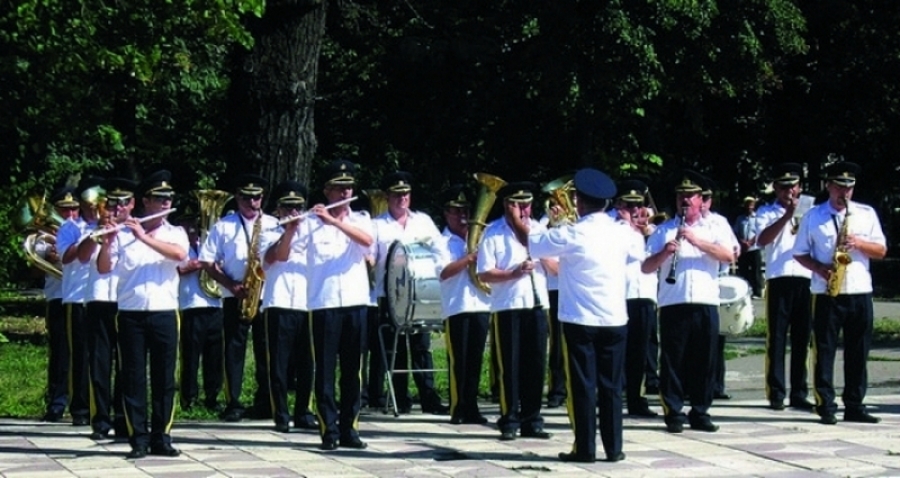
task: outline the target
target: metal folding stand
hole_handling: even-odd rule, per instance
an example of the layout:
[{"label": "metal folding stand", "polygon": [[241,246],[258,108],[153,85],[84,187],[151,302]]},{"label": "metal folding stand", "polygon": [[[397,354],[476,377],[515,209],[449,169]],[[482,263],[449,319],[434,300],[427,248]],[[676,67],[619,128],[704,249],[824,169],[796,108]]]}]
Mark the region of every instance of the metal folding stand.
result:
[{"label": "metal folding stand", "polygon": [[[389,394],[389,400],[385,405],[384,413],[388,413],[389,409],[393,409],[393,413],[395,417],[399,416],[396,394],[393,384],[393,375],[402,373],[409,374],[424,372],[447,372],[447,369],[409,369],[407,364],[402,364],[403,368],[397,369],[396,357],[397,347],[402,336],[406,343],[407,357],[411,355],[409,335],[437,332],[443,332],[443,321],[427,320],[418,320],[398,326],[391,324],[380,324],[378,336],[385,368],[387,372],[385,376]],[[392,346],[388,355],[383,332],[387,328],[394,328]]]}]

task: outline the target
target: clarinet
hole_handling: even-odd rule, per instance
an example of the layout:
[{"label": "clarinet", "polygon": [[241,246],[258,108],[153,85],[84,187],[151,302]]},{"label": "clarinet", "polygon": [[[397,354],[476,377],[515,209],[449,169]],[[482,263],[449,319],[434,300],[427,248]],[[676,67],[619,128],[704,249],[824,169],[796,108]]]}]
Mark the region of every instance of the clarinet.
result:
[{"label": "clarinet", "polygon": [[[665,282],[669,284],[676,284],[676,269],[679,257],[678,250],[676,250],[673,256],[670,269],[666,278],[665,277]],[[679,223],[678,231],[685,226],[686,207],[682,207],[682,212]]]}]

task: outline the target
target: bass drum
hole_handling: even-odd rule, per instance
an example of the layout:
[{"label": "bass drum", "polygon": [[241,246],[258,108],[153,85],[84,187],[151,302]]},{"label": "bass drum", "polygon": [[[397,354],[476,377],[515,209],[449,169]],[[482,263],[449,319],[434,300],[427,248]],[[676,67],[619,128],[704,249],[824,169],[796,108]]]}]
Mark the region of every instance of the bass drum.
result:
[{"label": "bass drum", "polygon": [[748,282],[742,278],[735,276],[723,276],[718,279],[720,304],[718,308],[720,325],[720,335],[735,336],[744,333],[752,326],[754,319],[753,305],[751,299],[751,290]]},{"label": "bass drum", "polygon": [[441,296],[439,279],[437,275],[438,257],[427,245],[420,243],[403,244],[399,241],[394,241],[389,248],[386,263],[386,291],[389,315],[397,328],[406,328],[427,326],[436,328],[442,327],[443,321],[441,310]]}]

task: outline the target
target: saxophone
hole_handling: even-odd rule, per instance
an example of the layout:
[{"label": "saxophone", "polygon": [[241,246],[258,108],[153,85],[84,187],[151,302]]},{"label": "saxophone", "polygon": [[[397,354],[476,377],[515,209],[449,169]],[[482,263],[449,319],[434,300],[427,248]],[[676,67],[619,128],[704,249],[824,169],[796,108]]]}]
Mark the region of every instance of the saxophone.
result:
[{"label": "saxophone", "polygon": [[262,227],[262,212],[259,212],[254,223],[252,234],[250,239],[247,263],[244,278],[242,283],[246,296],[241,300],[240,304],[241,320],[247,322],[251,322],[256,316],[258,312],[264,278],[264,273],[262,266],[260,255],[260,247]]},{"label": "saxophone", "polygon": [[851,214],[849,207],[849,202],[845,196],[841,198],[846,210],[845,217],[838,234],[832,261],[832,272],[827,282],[826,288],[826,292],[830,297],[835,297],[839,294],[843,284],[847,266],[853,261],[846,245],[846,240],[849,233],[849,222]]},{"label": "saxophone", "polygon": [[[487,218],[496,199],[497,192],[508,183],[496,176],[485,173],[475,173],[475,179],[481,186],[472,218],[468,220],[467,246],[466,251],[471,254],[477,250],[482,238]],[[486,293],[490,293],[491,289],[489,285],[478,279],[476,264],[470,263],[467,269],[469,277],[473,284]]]}]

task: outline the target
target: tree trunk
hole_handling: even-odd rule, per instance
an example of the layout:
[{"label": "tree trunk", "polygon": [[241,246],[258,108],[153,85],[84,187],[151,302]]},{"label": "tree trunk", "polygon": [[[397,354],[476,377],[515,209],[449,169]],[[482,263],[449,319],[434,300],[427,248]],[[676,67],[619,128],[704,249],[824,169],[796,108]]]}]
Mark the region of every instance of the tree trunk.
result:
[{"label": "tree trunk", "polygon": [[263,18],[251,20],[248,27],[255,40],[254,48],[239,55],[233,75],[232,94],[232,141],[236,140],[228,166],[229,176],[234,173],[251,172],[260,174],[268,179],[272,187],[280,181],[294,179],[308,185],[311,165],[317,146],[314,128],[314,113],[319,55],[324,35],[327,0],[273,0],[268,2]]}]

